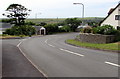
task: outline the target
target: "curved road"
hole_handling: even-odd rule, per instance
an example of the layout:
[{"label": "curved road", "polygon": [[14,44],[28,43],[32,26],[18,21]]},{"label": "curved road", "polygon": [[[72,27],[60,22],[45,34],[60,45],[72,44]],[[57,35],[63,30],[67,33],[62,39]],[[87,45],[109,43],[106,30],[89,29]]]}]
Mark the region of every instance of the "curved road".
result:
[{"label": "curved road", "polygon": [[29,60],[33,62],[36,67],[45,75],[49,77],[118,77],[118,69],[120,66],[119,64],[118,66],[118,54],[116,53],[104,51],[95,50],[83,48],[77,47],[72,46],[65,43],[65,40],[68,39],[73,39],[79,33],[69,33],[65,34],[61,34],[49,35],[41,37],[39,37],[28,39],[24,39],[18,46],[21,50],[26,56]]}]

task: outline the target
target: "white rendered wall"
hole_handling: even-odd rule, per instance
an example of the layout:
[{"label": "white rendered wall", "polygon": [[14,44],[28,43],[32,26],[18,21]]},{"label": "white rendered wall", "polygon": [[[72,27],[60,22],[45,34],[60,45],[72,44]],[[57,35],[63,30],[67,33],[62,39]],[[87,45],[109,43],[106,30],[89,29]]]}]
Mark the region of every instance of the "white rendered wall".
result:
[{"label": "white rendered wall", "polygon": [[111,25],[115,28],[117,28],[117,26],[120,26],[120,20],[118,21],[119,20],[115,20],[115,15],[120,15],[120,10],[119,12],[120,6],[115,9],[117,10],[113,10],[115,11],[111,13],[113,14],[108,15],[110,16],[106,18],[108,19],[104,20],[104,21],[101,25],[101,26],[104,25]]}]

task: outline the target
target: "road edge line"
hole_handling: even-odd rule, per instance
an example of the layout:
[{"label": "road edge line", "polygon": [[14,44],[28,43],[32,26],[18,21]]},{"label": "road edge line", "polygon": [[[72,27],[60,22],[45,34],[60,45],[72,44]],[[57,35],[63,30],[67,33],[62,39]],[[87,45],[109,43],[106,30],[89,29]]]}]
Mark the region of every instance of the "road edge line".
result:
[{"label": "road edge line", "polygon": [[[48,77],[45,73],[34,64],[26,55],[20,48],[20,44],[21,45],[23,41],[26,41],[24,40],[23,40],[20,42],[19,43],[17,46],[20,51],[27,60],[36,68],[39,72],[43,74],[44,77]],[[27,39],[26,38],[26,40],[27,40]]]}]

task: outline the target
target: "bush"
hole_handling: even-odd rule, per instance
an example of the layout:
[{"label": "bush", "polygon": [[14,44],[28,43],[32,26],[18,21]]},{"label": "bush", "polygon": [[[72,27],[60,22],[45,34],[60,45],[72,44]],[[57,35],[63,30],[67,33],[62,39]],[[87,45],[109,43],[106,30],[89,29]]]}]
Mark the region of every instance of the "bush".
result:
[{"label": "bush", "polygon": [[11,19],[2,19],[2,22],[6,23],[10,23],[11,21]]},{"label": "bush", "polygon": [[23,38],[24,37],[26,36],[24,35],[19,35],[19,37]]},{"label": "bush", "polygon": [[50,34],[55,33],[59,31],[57,24],[48,24],[44,26],[46,28],[47,32],[47,34]]},{"label": "bush", "polygon": [[70,26],[64,25],[66,26],[64,26],[60,28],[59,27],[60,32],[70,32],[71,30]]},{"label": "bush", "polygon": [[94,34],[98,34],[109,35],[115,35],[116,39],[115,37],[115,41],[120,41],[120,31],[113,28],[113,26],[109,25],[103,25],[105,26],[100,26],[92,29]]},{"label": "bush", "polygon": [[82,21],[76,18],[67,18],[64,22],[65,24],[70,26],[71,30],[75,32],[77,28],[82,22]]},{"label": "bush", "polygon": [[2,36],[7,36],[7,34],[2,34]]},{"label": "bush", "polygon": [[109,35],[115,35],[117,32],[117,30],[112,27],[114,26],[108,25],[103,25],[105,26],[101,26],[95,27],[92,29],[94,34],[98,34]]},{"label": "bush", "polygon": [[4,34],[13,35],[30,35],[31,33],[31,35],[35,34],[35,30],[36,32],[35,28],[29,25],[24,25],[20,26],[13,26],[12,28],[8,29],[7,28]]},{"label": "bush", "polygon": [[115,35],[116,36],[116,40],[114,41],[120,41],[120,31],[118,29]]},{"label": "bush", "polygon": [[47,23],[43,22],[42,22],[38,25],[43,26],[47,25]]},{"label": "bush", "polygon": [[83,33],[92,33],[92,28],[90,26],[86,26],[88,27],[83,28]]},{"label": "bush", "polygon": [[29,21],[24,23],[27,25],[36,25],[36,23]]}]

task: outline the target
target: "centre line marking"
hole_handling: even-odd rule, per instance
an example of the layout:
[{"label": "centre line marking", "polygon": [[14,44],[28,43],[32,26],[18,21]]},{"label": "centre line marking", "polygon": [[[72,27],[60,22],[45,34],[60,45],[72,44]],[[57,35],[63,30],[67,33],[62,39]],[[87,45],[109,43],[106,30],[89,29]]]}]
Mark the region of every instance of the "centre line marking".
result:
[{"label": "centre line marking", "polygon": [[73,54],[79,56],[83,57],[85,55],[80,54],[67,50],[60,48],[60,50]]},{"label": "centre line marking", "polygon": [[105,63],[111,65],[118,67],[120,67],[120,65],[109,62],[106,61]]},{"label": "centre line marking", "polygon": [[48,44],[49,46],[54,47],[56,47],[50,44]]}]

